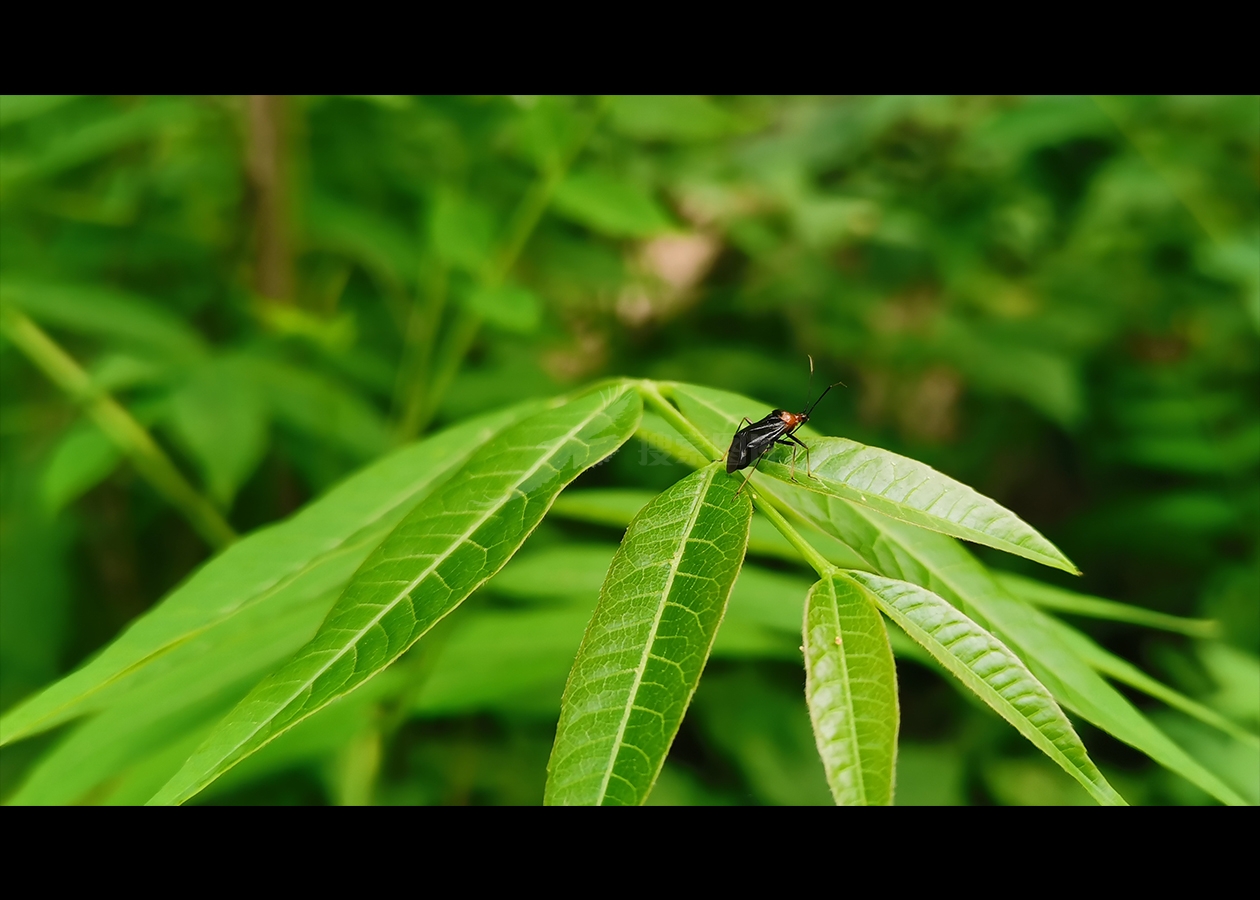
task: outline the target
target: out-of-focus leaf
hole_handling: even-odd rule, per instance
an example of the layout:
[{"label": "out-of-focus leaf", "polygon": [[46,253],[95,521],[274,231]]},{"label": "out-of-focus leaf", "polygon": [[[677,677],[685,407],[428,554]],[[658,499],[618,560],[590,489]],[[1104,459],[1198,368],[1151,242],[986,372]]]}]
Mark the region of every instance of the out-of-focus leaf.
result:
[{"label": "out-of-focus leaf", "polygon": [[581,472],[617,448],[635,430],[641,410],[638,395],[625,383],[593,391],[513,426],[477,450],[456,476],[426,497],[360,567],[316,635],[297,655],[252,690],[151,802],[159,804],[183,803],[228,769],[298,723],[375,676],[503,566],[539,522],[560,490]]},{"label": "out-of-focus leaf", "polygon": [[[52,520],[31,509],[19,520],[15,514],[22,508],[16,504],[6,509],[4,527],[0,529],[0,598],[0,695],[0,704],[7,706],[45,684],[59,672],[71,635],[71,553],[74,531],[65,519]],[[23,523],[20,528],[8,524],[15,519]]]},{"label": "out-of-focus leaf", "polygon": [[977,326],[954,317],[946,317],[940,324],[936,336],[938,352],[960,370],[972,384],[987,392],[1019,397],[1056,422],[1069,427],[1078,423],[1084,411],[1084,399],[1080,376],[1072,360],[1065,355],[1003,339],[1001,335],[984,334]]},{"label": "out-of-focus leaf", "polygon": [[792,806],[833,804],[810,724],[809,715],[801,699],[799,682],[781,684],[760,667],[743,666],[733,669],[717,668],[707,673],[698,690],[688,726],[694,720],[701,734],[742,774],[751,793],[740,792],[741,803],[758,802]]},{"label": "out-of-focus leaf", "polygon": [[88,421],[83,421],[71,428],[53,450],[42,477],[41,490],[45,507],[49,512],[57,512],[99,483],[113,471],[121,459],[121,455],[114,444],[98,429]]},{"label": "out-of-focus leaf", "polygon": [[553,197],[553,205],[557,212],[596,231],[612,237],[647,237],[670,230],[673,225],[669,217],[650,195],[632,183],[593,171],[574,172],[558,186]]},{"label": "out-of-focus leaf", "polygon": [[[925,528],[980,543],[1076,574],[1076,567],[1042,535],[996,502],[912,459],[842,438],[809,438],[813,477],[805,476],[803,467],[798,481],[801,487],[861,504],[881,514]],[[677,398],[713,408],[732,407],[754,412],[758,405],[743,397],[692,385],[674,384],[670,389]],[[791,456],[791,450],[780,447],[762,459],[760,470],[786,481],[791,478],[792,468],[783,461]]]},{"label": "out-of-focus leaf", "polygon": [[876,607],[853,581],[842,575],[822,579],[810,589],[806,603],[803,629],[807,699],[816,741],[833,796],[838,805],[892,805],[899,715],[896,672],[888,636]]},{"label": "out-of-focus leaf", "polygon": [[432,207],[429,225],[433,246],[444,261],[473,275],[479,275],[484,272],[493,255],[496,232],[494,213],[488,207],[472,198],[448,192],[438,194]]},{"label": "out-of-focus leaf", "polygon": [[895,806],[966,806],[964,762],[963,756],[956,745],[944,742],[931,744],[911,743],[902,740],[898,745]]},{"label": "out-of-focus leaf", "polygon": [[185,322],[147,298],[127,292],[91,285],[42,283],[6,278],[0,289],[0,299],[21,309],[43,325],[63,328],[161,354],[180,360],[195,359],[204,351],[201,339]]},{"label": "out-of-focus leaf", "polygon": [[341,201],[320,192],[309,198],[307,205],[306,224],[311,242],[318,247],[344,254],[359,263],[370,272],[390,283],[398,285],[412,283],[416,277],[418,261],[417,241],[399,226],[376,213]]},{"label": "out-of-focus leaf", "polygon": [[1213,710],[1156,680],[1129,662],[1107,651],[1081,632],[1055,620],[1050,620],[1064,641],[1074,648],[1079,656],[1101,673],[1137,689],[1166,703],[1170,706],[1245,743],[1260,747],[1260,737],[1239,726]]},{"label": "out-of-focus leaf", "polygon": [[0,168],[0,187],[7,187],[39,178],[47,178],[104,157],[128,145],[151,138],[168,129],[179,127],[189,120],[194,111],[186,101],[167,98],[150,98],[142,101],[122,112],[104,109],[94,119],[55,131],[55,138],[37,154],[19,157],[7,156]]},{"label": "out-of-focus leaf", "polygon": [[[529,403],[463,423],[401,450],[363,470],[285,522],[261,530],[233,544],[142,617],[89,662],[7,713],[0,721],[0,742],[7,743],[49,728],[83,714],[107,708],[167,672],[172,655],[188,645],[194,657],[220,644],[215,628],[234,629],[233,620],[243,611],[262,606],[282,610],[313,602],[344,585],[361,562],[426,491],[431,491],[487,440],[503,428],[539,407]],[[293,648],[277,650],[283,656]]]},{"label": "out-of-focus leaf", "polygon": [[1116,127],[1094,101],[1087,97],[1044,97],[1027,99],[1012,108],[995,113],[970,136],[968,151],[1009,163],[1041,147],[1059,145],[1082,137],[1118,138]]},{"label": "out-of-focus leaf", "polygon": [[752,511],[748,496],[735,497],[735,487],[714,464],[685,478],[650,502],[631,524],[605,579],[598,604],[565,689],[555,744],[549,764],[545,802],[555,805],[641,805],[650,793],[706,663],[744,554]]},{"label": "out-of-focus leaf", "polygon": [[528,334],[536,331],[541,320],[542,303],[538,296],[528,289],[513,284],[502,284],[494,286],[476,286],[463,298],[468,308],[482,317],[491,325],[511,333]]},{"label": "out-of-focus leaf", "polygon": [[1049,692],[1003,643],[935,594],[912,584],[863,573],[852,573],[847,577],[863,589],[867,597],[933,655],[938,661],[1055,762],[1080,782],[1095,800],[1105,805],[1123,805],[1124,801],[1100,774],[1067,718]]},{"label": "out-of-focus leaf", "polygon": [[0,99],[0,127],[34,117],[55,109],[74,99],[76,95],[2,95]]},{"label": "out-of-focus leaf", "polygon": [[196,368],[187,381],[171,398],[171,424],[178,438],[199,466],[212,498],[225,507],[229,507],[236,492],[259,464],[266,449],[267,410],[262,393],[253,377],[253,370],[249,360],[228,357],[214,360]]},{"label": "out-of-focus leaf", "polygon": [[1198,655],[1217,686],[1217,690],[1209,699],[1213,705],[1237,719],[1260,725],[1260,661],[1255,654],[1224,643],[1213,643],[1200,646]]},{"label": "out-of-focus leaf", "polygon": [[1219,635],[1219,625],[1213,621],[1184,618],[1070,591],[1010,573],[994,572],[994,576],[1000,585],[1012,594],[1035,606],[1075,615],[1124,622],[1199,637],[1215,637]]},{"label": "out-of-focus leaf", "polygon": [[658,95],[644,96],[626,95],[617,97],[612,107],[611,118],[613,127],[627,136],[641,140],[694,141],[710,140],[725,135],[736,129],[739,123],[732,115],[712,101],[704,97],[683,95]]},{"label": "out-of-focus leaf", "polygon": [[275,360],[263,358],[253,358],[248,361],[252,377],[279,422],[340,447],[359,459],[370,459],[382,453],[388,445],[388,430],[380,412],[359,395],[322,375]]},{"label": "out-of-focus leaf", "polygon": [[613,544],[563,544],[528,553],[517,554],[487,585],[485,590],[511,597],[528,600],[549,599],[567,597],[589,597],[593,606],[615,551]]},{"label": "out-of-focus leaf", "polygon": [[439,716],[477,712],[505,712],[515,714],[536,714],[553,720],[558,712],[566,677],[579,646],[596,598],[592,595],[589,605],[524,611],[484,610],[463,619],[442,645],[437,659],[416,697],[413,708],[420,716]]}]

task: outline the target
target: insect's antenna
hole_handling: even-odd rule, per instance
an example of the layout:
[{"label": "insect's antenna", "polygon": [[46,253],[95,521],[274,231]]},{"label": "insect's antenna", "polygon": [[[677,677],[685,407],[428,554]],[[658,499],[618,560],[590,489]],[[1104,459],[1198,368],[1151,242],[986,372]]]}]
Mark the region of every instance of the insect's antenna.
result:
[{"label": "insect's antenna", "polygon": [[811,355],[807,355],[810,365],[810,373],[807,385],[807,392],[805,406],[809,406],[809,396],[812,389],[812,379],[814,372],[814,362]]},{"label": "insect's antenna", "polygon": [[842,382],[837,382],[828,386],[808,409],[805,414],[807,418],[812,415],[813,410],[818,404],[827,394],[830,390],[836,386],[843,386],[848,387]]}]

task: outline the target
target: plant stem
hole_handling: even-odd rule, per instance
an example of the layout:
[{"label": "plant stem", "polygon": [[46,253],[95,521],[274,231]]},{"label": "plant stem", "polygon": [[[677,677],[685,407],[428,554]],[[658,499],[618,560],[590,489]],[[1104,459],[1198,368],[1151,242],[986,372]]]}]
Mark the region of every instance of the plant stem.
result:
[{"label": "plant stem", "polygon": [[638,389],[643,400],[657,412],[672,426],[691,442],[695,448],[708,459],[720,459],[724,454],[689,420],[661,394],[657,383],[649,380],[639,381]]},{"label": "plant stem", "polygon": [[194,529],[214,548],[219,549],[234,541],[237,535],[216,508],[189,483],[145,428],[141,425],[112,397],[94,386],[90,376],[49,336],[25,315],[5,306],[0,312],[0,330],[27,358],[74,401],[81,404],[86,414],[132,463],[144,479],[188,520]]},{"label": "plant stem", "polygon": [[[419,293],[412,304],[406,331],[403,358],[399,367],[395,389],[395,409],[399,412],[395,434],[396,443],[403,443],[416,437],[419,432],[430,385],[429,376],[438,329],[447,299],[448,273],[445,264],[435,259],[432,263],[427,286],[427,302],[423,302]],[[422,285],[426,279],[420,278]]]},{"label": "plant stem", "polygon": [[776,528],[793,546],[819,575],[824,578],[836,572],[837,568],[822,556],[786,519],[769,498],[759,495],[750,484],[747,489],[751,491],[755,508],[769,519]]},{"label": "plant stem", "polygon": [[[510,272],[536,228],[556,189],[594,133],[598,123],[609,106],[609,97],[601,97],[584,131],[559,161],[542,172],[524,196],[513,214],[502,250],[482,275],[481,282],[490,288],[501,284]],[[435,415],[442,398],[453,381],[481,326],[481,316],[463,310],[451,326],[437,361],[422,412],[418,417],[414,433],[422,431]]]},{"label": "plant stem", "polygon": [[[693,444],[697,450],[710,459],[722,456],[720,450],[689,420],[661,394],[657,384],[649,379],[638,383],[638,390],[644,401]],[[797,532],[768,497],[759,494],[750,483],[746,489],[750,491],[756,509],[766,516],[777,529],[822,577],[832,574],[837,569]]]}]

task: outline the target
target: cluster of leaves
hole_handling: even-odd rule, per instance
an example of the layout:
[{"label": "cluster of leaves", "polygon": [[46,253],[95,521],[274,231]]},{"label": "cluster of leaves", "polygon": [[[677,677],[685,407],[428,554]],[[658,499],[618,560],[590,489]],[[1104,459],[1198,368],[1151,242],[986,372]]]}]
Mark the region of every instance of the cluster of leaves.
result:
[{"label": "cluster of leaves", "polygon": [[[4,309],[3,609],[0,686],[7,707],[131,625],[89,663],[6,714],[5,742],[87,717],[49,749],[34,740],[6,748],[4,764],[25,771],[15,802],[143,802],[181,771],[164,799],[182,798],[232,767],[203,797],[266,784],[287,791],[274,773],[318,771],[338,801],[537,800],[558,713],[568,775],[553,756],[551,799],[593,800],[582,772],[601,771],[605,799],[644,799],[711,650],[714,658],[654,800],[809,802],[824,798],[887,803],[896,761],[900,799],[960,801],[963,759],[974,790],[999,801],[1038,802],[1072,793],[961,697],[980,696],[1100,799],[1115,799],[1057,704],[1186,778],[1162,781],[1104,741],[1109,776],[1129,799],[1260,801],[1254,773],[1260,560],[1255,537],[1260,430],[1255,383],[1260,306],[1255,99],[908,99],[830,100],[313,98],[269,107],[236,100],[7,98],[0,102],[0,291]],[[1097,591],[1143,606],[1114,605],[987,565],[932,529],[1054,565],[1063,555],[1013,536],[1010,519],[939,515],[908,487],[942,477],[899,456],[912,481],[880,484],[878,451],[835,439],[810,440],[820,484],[794,486],[777,456],[764,463],[743,573],[739,523],[709,517],[744,509],[709,467],[739,421],[802,394],[805,351],[856,385],[857,411],[819,408],[825,428],[924,459],[1052,528]],[[467,422],[466,416],[561,390],[602,372],[652,377],[599,388],[625,406],[529,471],[596,393],[520,405]],[[923,727],[921,686],[963,684],[944,735]],[[962,630],[1006,669],[924,651],[940,628]],[[641,650],[636,686],[610,698],[581,681]],[[910,734],[897,757],[892,665],[876,605],[890,619]],[[709,570],[710,586],[648,583],[672,539],[677,575]],[[1098,675],[1147,692],[1180,712],[1144,714]],[[1147,625],[1181,637],[1156,638],[1119,624],[1073,630],[1052,613]],[[602,771],[589,758],[620,730],[613,747],[647,746],[646,762],[615,753]],[[429,577],[369,614],[390,582],[411,584],[428,554]],[[1142,657],[1186,690],[1168,688],[1122,657]],[[197,538],[225,551],[171,592],[203,556]],[[799,534],[820,578],[814,589],[800,575]],[[765,404],[686,385],[694,380],[779,402]],[[624,708],[612,733],[582,724],[583,702],[596,723]],[[802,649],[814,729],[799,702]],[[325,492],[290,519],[231,542]],[[619,549],[606,539],[644,509]],[[299,778],[290,787],[307,800],[326,790]],[[880,688],[855,694],[852,667]],[[591,470],[633,433],[642,441]],[[460,423],[416,444],[434,421]],[[562,713],[559,693],[581,644]],[[680,481],[675,459],[702,471]]]}]

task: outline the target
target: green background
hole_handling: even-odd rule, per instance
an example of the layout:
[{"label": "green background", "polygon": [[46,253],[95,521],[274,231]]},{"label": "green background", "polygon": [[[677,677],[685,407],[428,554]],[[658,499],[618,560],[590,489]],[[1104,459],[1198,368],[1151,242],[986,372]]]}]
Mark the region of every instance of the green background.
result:
[{"label": "green background", "polygon": [[[814,415],[816,429],[910,455],[996,499],[1053,540],[1086,573],[1078,580],[978,547],[986,563],[1102,597],[1220,623],[1221,640],[1199,640],[1108,622],[1072,619],[1108,648],[1254,731],[1260,723],[1260,108],[1257,97],[505,98],[7,98],[0,99],[0,300],[30,317],[139,421],[237,534],[280,520],[378,456],[445,425],[529,397],[549,396],[611,374],[685,380],[749,394],[775,407],[802,408],[812,354],[819,385],[842,379]],[[401,705],[389,687],[236,769],[197,802],[538,803],[564,679],[620,531],[550,516],[505,571],[452,617],[436,661],[403,661],[420,698]],[[91,656],[214,552],[185,509],[154,488],[10,340],[0,342],[0,702],[4,710]],[[829,803],[805,708],[798,628],[761,643],[721,637],[650,803]],[[898,659],[902,718],[897,803],[1088,803],[1085,793],[1008,726],[925,666]],[[1201,803],[1206,795],[1079,720],[1093,759],[1131,803]],[[1134,693],[1159,726],[1253,803],[1260,801],[1256,752]],[[635,439],[574,487],[663,489],[689,472]],[[72,726],[0,750],[0,796],[9,797]],[[808,586],[806,570],[783,562],[781,582]],[[508,623],[524,607],[533,632]],[[756,594],[747,571],[735,589]]]}]

